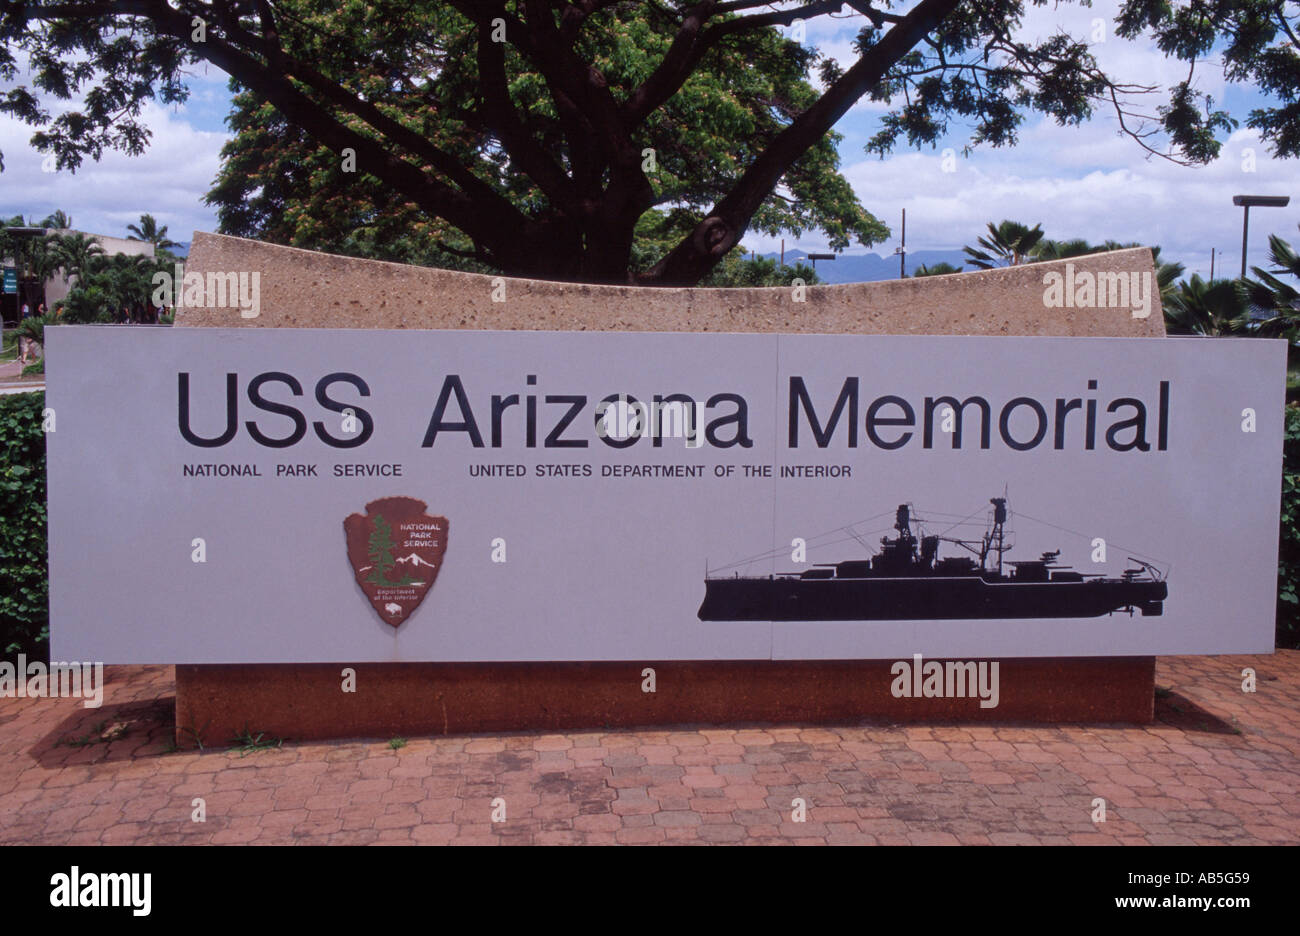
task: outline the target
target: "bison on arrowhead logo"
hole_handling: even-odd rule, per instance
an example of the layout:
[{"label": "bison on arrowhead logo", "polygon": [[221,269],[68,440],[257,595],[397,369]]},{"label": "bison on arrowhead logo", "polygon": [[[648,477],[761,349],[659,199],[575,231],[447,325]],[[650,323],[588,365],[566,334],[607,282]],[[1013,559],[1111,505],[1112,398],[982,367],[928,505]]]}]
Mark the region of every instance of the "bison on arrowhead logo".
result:
[{"label": "bison on arrowhead logo", "polygon": [[366,505],[366,515],[353,513],[344,520],[344,527],[348,554],[357,582],[382,620],[396,628],[418,607],[436,580],[447,547],[448,523],[447,518],[427,515],[427,503],[410,497],[395,496],[372,501]]}]

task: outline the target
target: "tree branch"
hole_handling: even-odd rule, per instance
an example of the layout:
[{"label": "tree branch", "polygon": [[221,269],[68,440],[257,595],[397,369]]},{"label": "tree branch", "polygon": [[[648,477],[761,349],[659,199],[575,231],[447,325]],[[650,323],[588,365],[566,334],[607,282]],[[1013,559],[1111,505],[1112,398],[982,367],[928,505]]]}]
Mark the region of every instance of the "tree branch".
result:
[{"label": "tree branch", "polygon": [[509,156],[542,190],[557,208],[571,214],[578,213],[578,200],[572,181],[529,133],[519,118],[509,94],[505,63],[504,43],[491,42],[485,34],[491,27],[486,18],[479,23],[478,57],[479,77],[484,94],[486,123],[495,130]]},{"label": "tree branch", "polygon": [[727,196],[713,210],[687,237],[643,277],[644,282],[667,284],[698,282],[740,239],[755,211],[797,159],[838,121],[858,99],[877,83],[909,50],[956,8],[961,0],[922,0],[808,109],[783,130],[746,171]]},{"label": "tree branch", "polygon": [[777,25],[790,25],[794,20],[837,11],[843,6],[842,0],[820,0],[787,10],[730,19],[702,30],[702,26],[716,14],[733,9],[743,9],[768,3],[715,4],[710,0],[689,9],[683,18],[682,26],[661,63],[642,85],[633,91],[621,108],[628,126],[637,126],[677,92],[694,71],[705,54],[724,39],[745,31]]},{"label": "tree branch", "polygon": [[[176,10],[162,0],[105,0],[92,4],[74,3],[34,7],[13,5],[8,12],[24,20],[52,20],[67,16],[138,17],[149,21],[159,33],[184,42],[195,56],[211,62],[276,106],[286,118],[335,151],[352,148],[370,173],[407,194],[429,213],[445,218],[477,241],[490,245],[499,256],[521,255],[524,248],[518,232],[532,227],[528,217],[456,159],[425,138],[291,56],[282,48],[239,27],[235,5],[214,3],[210,9],[225,23],[228,39],[209,31],[205,43],[190,43],[192,9]],[[383,136],[440,171],[460,187],[459,191],[396,155],[378,141],[346,125],[331,111],[284,79],[293,76],[343,111],[363,120]],[[260,11],[264,24],[271,11],[265,4]],[[256,52],[266,63],[260,62],[244,49]],[[272,61],[287,71],[271,67]]]}]

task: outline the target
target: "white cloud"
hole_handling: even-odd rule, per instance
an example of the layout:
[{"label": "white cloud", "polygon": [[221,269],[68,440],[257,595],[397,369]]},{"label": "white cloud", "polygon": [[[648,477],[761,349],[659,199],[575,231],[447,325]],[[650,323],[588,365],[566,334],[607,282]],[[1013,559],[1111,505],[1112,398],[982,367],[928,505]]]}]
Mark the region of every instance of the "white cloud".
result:
[{"label": "white cloud", "polygon": [[[969,159],[956,155],[955,172],[944,172],[942,152],[902,152],[882,160],[868,158],[848,164],[843,171],[866,208],[893,228],[894,238],[871,249],[885,255],[897,245],[900,210],[908,211],[908,251],[951,249],[974,243],[987,224],[1007,218],[1030,224],[1041,222],[1048,236],[1058,239],[1116,240],[1162,246],[1162,259],[1184,262],[1190,272],[1208,275],[1211,247],[1218,249],[1217,271],[1235,272],[1240,264],[1241,210],[1231,204],[1232,194],[1290,194],[1294,200],[1287,209],[1257,209],[1252,213],[1249,263],[1263,265],[1270,232],[1296,242],[1300,208],[1294,164],[1271,158],[1252,130],[1239,130],[1228,139],[1218,160],[1204,167],[1186,167],[1151,158],[1128,137],[1118,137],[1102,122],[1066,129],[1044,120],[1025,131],[1020,148],[978,151]],[[825,242],[814,236],[787,238],[786,249],[826,250]],[[743,242],[763,253],[779,248],[779,239],[750,234]],[[1254,150],[1255,172],[1243,172],[1246,150]]]},{"label": "white cloud", "polygon": [[85,161],[76,173],[42,171],[43,156],[29,145],[33,128],[8,116],[0,116],[0,151],[4,152],[5,170],[0,176],[0,216],[9,217],[19,213],[38,221],[59,207],[69,214],[78,230],[123,237],[127,223],[137,223],[142,212],[153,214],[175,240],[189,241],[195,230],[215,231],[217,214],[200,201],[217,175],[220,148],[228,138],[227,134],[198,130],[180,114],[151,103],[143,111],[144,122],[154,134],[143,156],[131,157],[116,151],[107,151],[100,162]]},{"label": "white cloud", "polygon": [[[977,148],[969,159],[956,154],[955,172],[943,173],[943,148],[918,152],[902,148],[883,160],[861,156],[861,140],[874,131],[873,111],[882,106],[858,104],[836,129],[846,135],[844,172],[866,208],[894,229],[894,239],[870,249],[886,255],[897,245],[900,210],[908,210],[908,250],[953,249],[973,243],[988,223],[1008,218],[1031,224],[1041,221],[1049,237],[1160,244],[1163,259],[1182,261],[1190,272],[1208,275],[1211,247],[1218,251],[1216,270],[1235,272],[1240,265],[1241,210],[1230,203],[1232,194],[1289,194],[1296,200],[1287,209],[1257,209],[1252,214],[1248,257],[1251,264],[1264,264],[1269,232],[1296,242],[1300,205],[1294,164],[1272,159],[1253,131],[1239,130],[1226,141],[1219,159],[1204,167],[1185,167],[1151,156],[1120,129],[1112,108],[1100,105],[1093,119],[1080,126],[1059,127],[1052,120],[1031,116],[1015,148]],[[1030,7],[1016,37],[1027,40],[1043,39],[1060,30],[1090,41],[1099,25],[1106,39],[1090,46],[1103,69],[1117,81],[1163,88],[1148,98],[1131,98],[1148,114],[1167,98],[1167,86],[1185,79],[1187,64],[1165,57],[1153,45],[1125,40],[1113,35],[1119,0],[1096,0],[1091,7],[1065,4]],[[1226,92],[1221,70],[1213,62],[1197,71],[1197,87],[1222,101]],[[819,46],[842,62],[848,31],[841,26],[818,31]],[[825,241],[813,235],[787,239],[786,249],[826,250]],[[763,252],[779,248],[780,239],[751,234],[744,243]],[[1254,172],[1245,171],[1247,151],[1254,151]]]}]

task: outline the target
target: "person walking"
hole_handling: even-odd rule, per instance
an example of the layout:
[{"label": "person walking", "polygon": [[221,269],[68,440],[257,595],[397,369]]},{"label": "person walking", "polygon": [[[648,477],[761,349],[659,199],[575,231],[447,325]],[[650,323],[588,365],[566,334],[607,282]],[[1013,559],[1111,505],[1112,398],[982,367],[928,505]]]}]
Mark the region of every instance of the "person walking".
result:
[{"label": "person walking", "polygon": [[[19,340],[19,352],[18,363],[25,366],[30,363],[30,355],[32,351],[32,341],[27,337],[20,335]],[[31,312],[29,304],[23,303],[21,307],[21,313],[20,328],[22,323],[31,318]]]}]

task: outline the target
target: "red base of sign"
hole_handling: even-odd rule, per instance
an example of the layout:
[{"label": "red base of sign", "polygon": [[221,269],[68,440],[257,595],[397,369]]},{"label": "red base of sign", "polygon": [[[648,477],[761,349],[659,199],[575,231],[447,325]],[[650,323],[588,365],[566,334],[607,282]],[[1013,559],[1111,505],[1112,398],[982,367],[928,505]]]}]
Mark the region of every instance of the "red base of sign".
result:
[{"label": "red base of sign", "polygon": [[[355,664],[355,692],[345,691],[345,664],[261,665],[177,665],[176,670],[176,741],[181,746],[222,746],[246,729],[285,739],[375,738],[499,731],[580,730],[696,724],[725,725],[756,722],[827,724],[881,720],[915,722],[1150,723],[1154,712],[1154,657],[1001,661],[999,668],[997,707],[982,707],[973,689],[969,697],[895,698],[891,661],[441,664]],[[649,669],[654,669],[654,692],[646,691]]]}]

